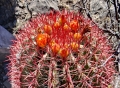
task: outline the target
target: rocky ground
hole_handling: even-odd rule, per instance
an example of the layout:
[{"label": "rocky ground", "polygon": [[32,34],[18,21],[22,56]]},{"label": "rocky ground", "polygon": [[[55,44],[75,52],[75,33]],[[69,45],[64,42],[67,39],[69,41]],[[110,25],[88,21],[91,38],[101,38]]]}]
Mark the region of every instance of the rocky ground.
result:
[{"label": "rocky ground", "polygon": [[84,16],[91,19],[93,21],[104,31],[111,44],[113,45],[113,49],[116,49],[120,41],[120,37],[119,18],[120,8],[119,10],[120,3],[119,5],[120,0],[0,0],[0,24],[13,34],[16,34],[17,32],[25,23],[27,21],[31,18],[36,16],[39,13],[46,13],[50,11],[52,9],[59,11],[63,9],[73,10],[74,11],[78,11],[82,13],[83,13]]}]

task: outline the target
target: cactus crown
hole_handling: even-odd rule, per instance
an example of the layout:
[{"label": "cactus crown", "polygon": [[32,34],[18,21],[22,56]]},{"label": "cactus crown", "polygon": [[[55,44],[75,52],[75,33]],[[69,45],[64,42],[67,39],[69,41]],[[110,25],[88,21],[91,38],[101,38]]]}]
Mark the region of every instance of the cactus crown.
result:
[{"label": "cactus crown", "polygon": [[114,69],[113,64],[113,60],[112,58],[108,60],[105,64],[106,65],[102,65],[111,54],[112,51],[110,46],[107,41],[105,36],[103,35],[103,31],[96,26],[93,22],[88,19],[83,17],[81,14],[67,11],[58,12],[54,13],[52,10],[49,14],[41,14],[36,17],[37,18],[32,18],[25,26],[16,36],[17,41],[16,39],[14,42],[13,46],[11,46],[11,54],[9,57],[10,62],[9,67],[10,70],[9,75],[11,81],[12,87],[13,88],[107,88],[110,86],[112,87],[111,83],[113,79]]}]

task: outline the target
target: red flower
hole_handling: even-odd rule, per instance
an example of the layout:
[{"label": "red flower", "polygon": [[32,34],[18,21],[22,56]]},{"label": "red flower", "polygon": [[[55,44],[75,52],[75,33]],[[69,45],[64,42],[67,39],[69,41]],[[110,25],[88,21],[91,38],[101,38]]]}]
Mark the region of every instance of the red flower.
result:
[{"label": "red flower", "polygon": [[36,42],[39,47],[43,48],[47,45],[48,35],[49,34],[44,33],[42,34],[38,34],[36,38]]}]

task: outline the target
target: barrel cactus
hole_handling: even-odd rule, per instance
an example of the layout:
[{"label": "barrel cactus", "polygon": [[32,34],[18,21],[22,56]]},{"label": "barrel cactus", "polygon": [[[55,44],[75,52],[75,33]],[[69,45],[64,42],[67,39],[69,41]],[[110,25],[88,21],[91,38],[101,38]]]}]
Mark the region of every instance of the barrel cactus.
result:
[{"label": "barrel cactus", "polygon": [[10,63],[8,67],[9,67],[9,71],[8,75],[11,82],[12,88],[111,88],[113,87],[112,83],[114,78],[115,69],[114,71],[114,64],[113,60],[114,60],[111,56],[113,51],[104,34],[102,30],[93,22],[87,18],[86,18],[79,13],[70,11],[63,11],[59,12],[55,11],[51,11],[50,13],[42,14],[40,14],[34,18],[33,18],[28,22],[25,25],[16,35],[16,40],[13,41],[14,44],[11,46],[10,51],[9,59]]}]

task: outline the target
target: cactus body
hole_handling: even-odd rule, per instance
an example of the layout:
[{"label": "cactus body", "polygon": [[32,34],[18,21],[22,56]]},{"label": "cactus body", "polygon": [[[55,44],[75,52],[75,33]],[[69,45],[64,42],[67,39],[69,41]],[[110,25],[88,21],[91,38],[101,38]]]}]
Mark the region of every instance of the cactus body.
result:
[{"label": "cactus body", "polygon": [[11,54],[9,57],[10,62],[9,67],[10,71],[9,72],[9,77],[11,81],[12,87],[13,88],[112,88],[113,75],[115,71],[114,69],[113,62],[113,58],[108,59],[112,54],[111,46],[109,44],[101,29],[98,26],[88,19],[83,17],[81,14],[67,11],[64,11],[60,12],[51,12],[47,14],[41,14],[36,17],[37,18],[33,18],[18,32],[20,33],[16,35],[16,39],[11,47]]}]

